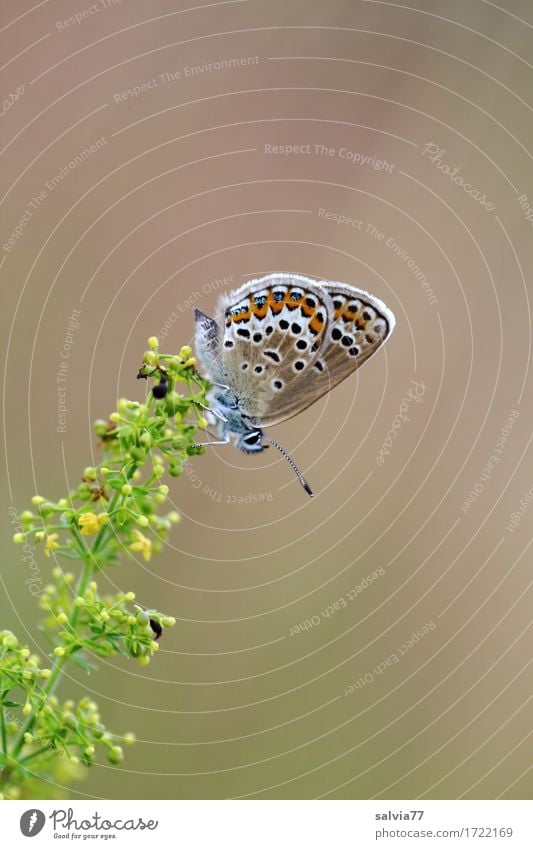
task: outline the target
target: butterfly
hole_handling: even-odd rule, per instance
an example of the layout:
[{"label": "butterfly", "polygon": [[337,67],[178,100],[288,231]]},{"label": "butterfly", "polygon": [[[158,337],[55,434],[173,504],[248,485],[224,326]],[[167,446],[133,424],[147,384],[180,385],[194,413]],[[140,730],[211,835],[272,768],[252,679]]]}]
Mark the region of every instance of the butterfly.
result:
[{"label": "butterfly", "polygon": [[381,347],[391,334],[395,324],[394,314],[375,296],[345,283],[313,280],[305,276],[289,273],[273,273],[249,282],[220,298],[215,319],[195,309],[195,331],[196,353],[200,369],[212,385],[208,395],[209,409],[217,421],[219,439],[203,445],[223,444],[233,441],[239,449],[247,453],[261,452],[268,447],[263,440],[275,446],[290,464],[307,493],[312,496],[313,492],[289,455],[279,443],[264,434],[263,429],[287,420],[306,409],[351,374]]}]

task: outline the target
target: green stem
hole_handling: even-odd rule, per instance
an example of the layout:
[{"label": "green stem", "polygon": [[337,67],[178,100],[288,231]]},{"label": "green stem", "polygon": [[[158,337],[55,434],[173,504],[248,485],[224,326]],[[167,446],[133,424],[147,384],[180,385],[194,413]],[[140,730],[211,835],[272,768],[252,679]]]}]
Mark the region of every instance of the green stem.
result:
[{"label": "green stem", "polygon": [[46,752],[51,755],[55,755],[56,751],[49,746],[43,746],[36,751],[23,758],[19,760],[20,765],[25,765],[29,761]]},{"label": "green stem", "polygon": [[2,743],[2,748],[4,753],[7,757],[7,735],[5,721],[4,709],[4,705],[2,705],[0,716],[1,729]]}]

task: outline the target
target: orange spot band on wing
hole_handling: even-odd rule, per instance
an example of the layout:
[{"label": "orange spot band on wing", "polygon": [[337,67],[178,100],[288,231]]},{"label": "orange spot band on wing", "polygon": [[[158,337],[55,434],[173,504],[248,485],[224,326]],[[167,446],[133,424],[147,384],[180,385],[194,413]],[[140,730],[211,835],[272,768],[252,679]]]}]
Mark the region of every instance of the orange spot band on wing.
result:
[{"label": "orange spot band on wing", "polygon": [[318,334],[323,329],[324,323],[323,319],[319,316],[316,313],[311,320],[309,324],[310,329],[313,333]]}]

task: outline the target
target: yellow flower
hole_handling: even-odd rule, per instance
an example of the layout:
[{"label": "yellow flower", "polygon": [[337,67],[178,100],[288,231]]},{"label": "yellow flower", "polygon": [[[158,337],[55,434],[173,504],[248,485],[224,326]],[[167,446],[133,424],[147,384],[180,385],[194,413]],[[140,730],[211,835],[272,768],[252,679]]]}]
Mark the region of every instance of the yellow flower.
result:
[{"label": "yellow flower", "polygon": [[152,542],[138,530],[134,528],[135,541],[128,546],[133,551],[142,553],[145,561],[149,561],[152,553]]},{"label": "yellow flower", "polygon": [[60,545],[56,541],[59,536],[57,533],[53,533],[47,536],[44,548],[45,556],[50,557],[51,552],[56,549],[60,548]]},{"label": "yellow flower", "polygon": [[82,535],[89,535],[97,533],[100,527],[99,519],[97,515],[91,512],[88,512],[79,517],[78,523],[81,529]]}]

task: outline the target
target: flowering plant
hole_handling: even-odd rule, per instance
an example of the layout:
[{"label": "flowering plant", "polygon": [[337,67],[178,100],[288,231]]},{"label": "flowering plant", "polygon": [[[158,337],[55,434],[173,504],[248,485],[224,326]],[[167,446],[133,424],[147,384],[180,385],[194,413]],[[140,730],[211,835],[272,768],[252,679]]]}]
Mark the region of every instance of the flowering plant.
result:
[{"label": "flowering plant", "polygon": [[[117,764],[124,758],[121,743],[134,743],[134,734],[111,734],[102,723],[97,704],[89,698],[61,701],[55,693],[66,665],[71,663],[88,671],[94,670],[93,658],[121,655],[135,659],[141,666],[150,662],[164,629],[175,626],[175,619],[156,610],[146,610],[135,602],[135,593],[130,590],[112,596],[99,594],[97,575],[122,555],[147,560],[160,551],[165,536],[180,517],[174,510],[160,516],[159,509],[167,500],[169,487],[161,481],[165,472],[179,477],[189,456],[205,451],[195,443],[197,431],[208,424],[203,416],[209,384],[196,373],[190,347],[183,347],[178,355],[160,354],[158,339],[151,337],[138,377],[155,379],[144,404],[122,399],[107,421],[95,421],[95,431],[102,445],[102,460],[97,466],[85,468],[78,487],[56,502],[36,494],[32,499],[33,509],[19,514],[14,543],[42,545],[45,557],[55,560],[50,582],[38,598],[43,614],[42,629],[51,649],[45,661],[21,643],[11,631],[0,631],[0,789],[4,798],[38,798],[55,795],[54,786],[79,777],[95,762],[99,748],[111,764]],[[68,572],[60,563],[70,560]]]}]

